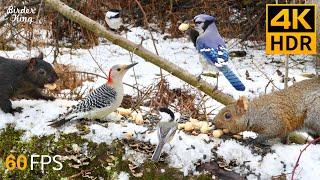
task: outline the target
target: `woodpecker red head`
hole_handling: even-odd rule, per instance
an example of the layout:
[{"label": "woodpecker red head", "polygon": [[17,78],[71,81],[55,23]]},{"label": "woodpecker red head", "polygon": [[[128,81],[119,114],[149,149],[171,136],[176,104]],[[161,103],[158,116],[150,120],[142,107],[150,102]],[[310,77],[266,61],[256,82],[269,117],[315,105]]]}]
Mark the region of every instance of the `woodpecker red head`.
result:
[{"label": "woodpecker red head", "polygon": [[119,82],[123,83],[122,82],[123,77],[125,74],[129,69],[139,63],[132,63],[134,64],[127,65],[121,64],[123,65],[115,65],[109,70],[108,81],[107,81],[109,85],[113,85],[111,84]]}]

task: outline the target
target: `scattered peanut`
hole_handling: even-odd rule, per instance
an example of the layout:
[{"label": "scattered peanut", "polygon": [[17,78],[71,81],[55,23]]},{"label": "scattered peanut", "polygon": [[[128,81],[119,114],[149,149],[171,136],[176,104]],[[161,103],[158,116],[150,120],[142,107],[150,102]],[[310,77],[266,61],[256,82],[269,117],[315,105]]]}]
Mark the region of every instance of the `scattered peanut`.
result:
[{"label": "scattered peanut", "polygon": [[131,107],[130,109],[120,108],[122,107],[118,108],[117,109],[118,113],[123,116],[128,117],[132,112]]},{"label": "scattered peanut", "polygon": [[207,133],[210,129],[208,125],[209,124],[205,124],[200,128],[200,132],[203,133]]},{"label": "scattered peanut", "polygon": [[185,124],[185,128],[184,126],[185,131],[193,131],[194,129],[194,127],[192,123],[190,122],[186,122]]},{"label": "scattered peanut", "polygon": [[53,84],[45,84],[44,86],[46,89],[53,90],[57,88],[57,86],[54,82]]},{"label": "scattered peanut", "polygon": [[185,128],[185,124],[178,124],[178,129],[181,130],[179,129],[184,129]]},{"label": "scattered peanut", "polygon": [[133,137],[133,133],[132,132],[128,132],[124,134],[124,139],[129,140],[131,140]]},{"label": "scattered peanut", "polygon": [[219,138],[223,135],[223,131],[220,129],[216,129],[218,130],[214,130],[212,133],[213,137],[218,138]]}]

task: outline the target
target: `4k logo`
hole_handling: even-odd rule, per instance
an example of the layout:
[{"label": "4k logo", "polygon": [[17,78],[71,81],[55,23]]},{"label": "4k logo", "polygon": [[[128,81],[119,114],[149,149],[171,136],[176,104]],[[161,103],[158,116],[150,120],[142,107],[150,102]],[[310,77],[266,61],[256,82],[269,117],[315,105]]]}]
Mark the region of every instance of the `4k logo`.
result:
[{"label": "4k logo", "polygon": [[316,5],[309,5],[305,4],[301,5],[283,4],[268,4],[266,9],[266,53],[269,54],[316,54],[317,49],[316,46]]}]

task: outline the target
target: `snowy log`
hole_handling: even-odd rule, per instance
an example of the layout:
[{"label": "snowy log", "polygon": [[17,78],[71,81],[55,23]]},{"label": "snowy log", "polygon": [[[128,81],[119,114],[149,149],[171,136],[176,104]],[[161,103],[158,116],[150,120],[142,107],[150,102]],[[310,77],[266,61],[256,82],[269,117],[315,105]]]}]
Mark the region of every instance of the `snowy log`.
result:
[{"label": "snowy log", "polygon": [[189,84],[197,88],[217,101],[225,105],[229,104],[235,100],[232,97],[228,95],[216,90],[213,86],[206,82],[202,80],[198,81],[197,77],[189,73],[185,70],[181,68],[167,60],[157,55],[146,49],[140,45],[134,43],[120,36],[109,31],[103,26],[87,17],[74,9],[71,8],[65,4],[58,0],[45,0],[46,4],[70,20],[75,22],[96,34],[101,37],[105,38],[110,41],[114,44],[134,53],[147,61],[152,63],[156,65]]}]

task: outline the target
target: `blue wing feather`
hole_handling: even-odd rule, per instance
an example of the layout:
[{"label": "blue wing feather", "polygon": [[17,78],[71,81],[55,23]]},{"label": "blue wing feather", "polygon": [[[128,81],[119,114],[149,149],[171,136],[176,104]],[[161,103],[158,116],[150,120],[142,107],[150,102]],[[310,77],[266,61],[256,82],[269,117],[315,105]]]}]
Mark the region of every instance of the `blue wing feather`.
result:
[{"label": "blue wing feather", "polygon": [[219,45],[215,48],[211,48],[207,46],[203,43],[200,42],[202,41],[197,41],[197,47],[196,47],[201,55],[211,64],[215,66],[223,73],[226,78],[235,89],[239,91],[244,91],[245,87],[238,77],[237,77],[227,65],[227,61],[229,60],[229,53],[227,49],[224,45]]},{"label": "blue wing feather", "polygon": [[[226,47],[221,45],[218,45],[217,48],[211,48],[202,43],[197,42],[197,48],[200,54],[204,56],[207,61],[211,63],[219,66],[219,64],[224,63],[228,61],[229,57],[229,53]],[[217,62],[218,64],[216,64]]]}]

